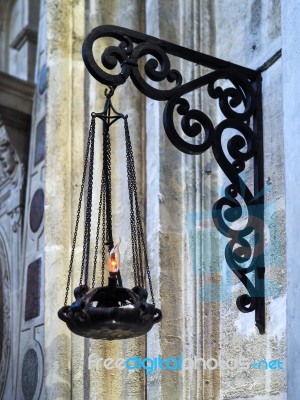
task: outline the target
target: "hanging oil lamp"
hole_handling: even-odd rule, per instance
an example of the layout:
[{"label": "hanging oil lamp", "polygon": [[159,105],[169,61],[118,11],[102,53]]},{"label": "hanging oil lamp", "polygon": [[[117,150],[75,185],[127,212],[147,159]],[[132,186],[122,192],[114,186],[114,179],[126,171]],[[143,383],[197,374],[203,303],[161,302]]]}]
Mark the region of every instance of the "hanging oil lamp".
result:
[{"label": "hanging oil lamp", "polygon": [[[70,261],[64,306],[58,311],[59,318],[64,321],[72,332],[78,335],[90,338],[111,340],[132,338],[146,334],[162,317],[161,311],[155,305],[144,235],[138,202],[134,159],[128,124],[128,117],[116,111],[112,105],[111,98],[114,93],[115,88],[111,86],[109,91],[105,91],[106,100],[103,113],[92,113],[85,157],[84,168]],[[112,197],[111,182],[111,143],[109,129],[111,125],[119,119],[124,120],[124,129],[126,152],[127,173],[130,210],[131,244],[132,252],[132,269],[135,286],[131,289],[123,287],[120,269],[120,243],[114,244],[112,228],[111,201]],[[103,164],[94,253],[93,260],[91,256],[91,231],[94,165],[95,123],[97,117],[103,121]],[[74,291],[75,300],[71,305],[67,305],[70,284],[83,195],[87,185],[87,194],[83,248],[79,284]],[[98,266],[98,259],[100,231],[102,225],[101,266],[100,272]],[[148,292],[146,288],[146,281],[148,281],[152,303],[147,302]],[[95,287],[96,278],[100,273],[101,279],[101,287]],[[105,275],[108,275],[108,285],[104,286]]]}]

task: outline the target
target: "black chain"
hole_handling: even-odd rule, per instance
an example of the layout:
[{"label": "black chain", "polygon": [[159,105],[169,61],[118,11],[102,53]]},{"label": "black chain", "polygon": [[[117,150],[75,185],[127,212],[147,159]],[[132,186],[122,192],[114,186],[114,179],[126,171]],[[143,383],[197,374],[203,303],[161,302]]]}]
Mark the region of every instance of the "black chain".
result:
[{"label": "black chain", "polygon": [[[131,237],[132,251],[133,263],[134,279],[135,285],[139,285],[140,281],[138,271],[138,266],[139,268],[138,261],[136,245],[136,232],[135,225],[136,227],[135,221],[134,208],[133,201],[132,184],[129,173],[128,174],[128,188],[129,192],[130,208],[130,217]],[[127,163],[129,163],[128,159],[127,158]]]},{"label": "black chain", "polygon": [[132,172],[132,168],[131,147],[130,138],[125,129],[126,156],[127,170],[128,187],[130,207],[130,217],[131,237],[132,251],[133,263],[134,279],[135,285],[140,285],[141,283],[140,275],[139,271],[141,270],[140,260],[138,256],[137,240],[136,223],[134,208],[133,180]]},{"label": "black chain", "polygon": [[[103,201],[103,197],[104,177],[104,173],[102,172],[101,186],[99,203],[98,210],[97,228],[96,231],[95,251],[94,256],[93,274],[92,277],[92,288],[94,288],[95,287],[96,271],[98,252],[99,242],[99,237],[101,221],[102,207]],[[105,214],[106,213],[102,214],[105,215]],[[104,276],[103,279],[104,281]]]},{"label": "black chain", "polygon": [[106,122],[104,125],[103,138],[103,165],[105,181],[106,206],[106,241],[108,245],[109,252],[113,247],[112,225],[111,194],[112,190],[111,185],[111,145],[109,131],[109,126]]},{"label": "black chain", "polygon": [[106,205],[105,200],[106,196],[105,189],[105,183],[103,186],[102,197],[103,195],[103,205],[102,224],[102,247],[101,252],[102,256],[101,273],[101,282],[102,288],[104,285],[105,263],[105,253],[106,233]]},{"label": "black chain", "polygon": [[131,223],[132,237],[134,257],[136,264],[137,273],[138,285],[143,285],[143,270],[142,266],[143,264],[142,260],[140,236],[140,227],[137,222],[136,203],[136,195],[135,197],[136,183],[135,169],[132,148],[129,133],[127,129],[127,132],[125,131],[126,142],[128,178],[129,193],[130,199],[130,209]]},{"label": "black chain", "polygon": [[102,255],[101,270],[101,285],[104,286],[105,262],[105,245],[107,244],[110,251],[113,247],[112,229],[111,200],[111,145],[110,141],[109,128],[108,124],[104,121],[103,138],[103,169],[102,173],[100,197],[99,203],[97,224],[96,237],[94,260],[92,284],[93,288],[95,284],[98,250],[99,236],[100,232],[101,218],[102,215],[102,246],[101,251]]},{"label": "black chain", "polygon": [[89,173],[88,180],[87,200],[86,209],[86,214],[84,235],[83,248],[82,261],[80,279],[80,285],[82,285],[82,281],[84,272],[85,272],[85,284],[88,285],[89,260],[90,248],[90,239],[91,225],[92,203],[93,176],[94,162],[94,150],[95,128],[95,117],[92,116],[91,127],[92,125],[92,133],[90,147]]},{"label": "black chain", "polygon": [[[132,246],[133,256],[138,263],[137,268],[136,274],[140,276],[136,278],[139,280],[143,279],[142,264],[142,259],[141,252],[143,251],[144,258],[149,287],[153,305],[155,305],[152,283],[151,278],[146,247],[139,208],[138,199],[135,168],[134,159],[130,137],[129,129],[128,125],[127,116],[124,119],[125,140],[126,144],[127,173],[128,177],[128,184],[130,203],[130,220],[132,236],[132,241],[134,245]],[[133,203],[135,203],[135,207],[133,211]],[[136,225],[137,229],[134,229]]]},{"label": "black chain", "polygon": [[[127,118],[122,115],[124,122],[128,187],[130,207],[130,219],[132,250],[134,279],[135,285],[144,287],[145,278],[143,264],[145,265],[145,271],[147,276],[153,305],[155,304],[150,272],[147,253],[141,218],[138,200],[135,166]],[[103,120],[103,166],[100,195],[98,209],[98,213],[95,248],[92,279],[92,286],[94,289],[95,283],[101,221],[102,218],[102,242],[101,253],[102,257],[101,266],[101,283],[104,287],[105,257],[105,247],[107,244],[109,252],[113,247],[112,223],[111,172],[111,142],[109,132],[109,124],[108,120]],[[90,248],[92,205],[93,173],[94,165],[95,123],[95,114],[92,114],[92,118],[90,126],[85,157],[83,175],[76,221],[71,254],[66,291],[65,302],[67,306],[67,301],[74,258],[79,221],[86,176],[87,167],[89,162],[89,169],[87,195],[86,215],[84,233],[84,237],[80,279],[80,285],[82,285],[83,276],[85,276],[85,284],[88,285]],[[108,105],[106,114],[109,118],[110,112],[111,104]]]},{"label": "black chain", "polygon": [[89,131],[85,156],[83,174],[80,193],[79,196],[79,200],[75,225],[73,240],[71,254],[69,267],[68,274],[66,290],[64,305],[66,306],[67,305],[68,293],[69,292],[71,276],[74,259],[74,256],[79,225],[81,208],[84,189],[88,161],[89,157],[91,140],[94,133],[93,134],[94,128],[94,119],[92,118],[90,126]]}]

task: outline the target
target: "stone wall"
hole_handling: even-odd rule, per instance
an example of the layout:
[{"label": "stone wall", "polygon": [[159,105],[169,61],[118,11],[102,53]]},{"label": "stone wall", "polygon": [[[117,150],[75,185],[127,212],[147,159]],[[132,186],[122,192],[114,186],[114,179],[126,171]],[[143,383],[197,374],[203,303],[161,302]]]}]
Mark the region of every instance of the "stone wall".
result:
[{"label": "stone wall", "polygon": [[298,2],[293,1],[286,4],[283,1],[281,5],[282,17],[282,71],[283,93],[283,116],[284,138],[285,173],[286,201],[286,226],[287,242],[286,246],[287,260],[287,342],[288,398],[297,399],[300,395],[299,379],[300,379],[298,364],[300,344],[299,343],[299,312],[298,308],[299,294],[299,259],[298,232],[299,210],[298,204],[299,192],[299,187],[297,183],[297,179],[299,171],[298,150],[300,145],[299,140],[299,124],[298,103],[299,81],[297,72],[299,64],[299,51],[297,51],[297,45],[300,34],[298,20],[299,22],[300,8]]},{"label": "stone wall", "polygon": [[[291,124],[283,112],[292,113],[282,73],[287,77],[295,66],[290,64],[289,29],[293,7],[281,12],[279,0],[216,1],[200,0],[122,0],[48,0],[33,2],[17,0],[8,2],[0,1],[0,13],[12,18],[0,18],[0,51],[6,56],[0,58],[0,90],[1,137],[8,137],[17,160],[15,169],[2,168],[0,172],[0,230],[1,275],[0,296],[0,347],[9,349],[1,359],[0,394],[5,390],[3,399],[127,399],[282,400],[287,398],[287,371],[265,369],[242,371],[219,368],[213,370],[200,366],[195,370],[171,371],[158,370],[148,375],[143,370],[130,373],[125,370],[89,369],[89,357],[103,358],[156,357],[212,358],[225,360],[243,357],[252,361],[281,359],[286,369],[286,264],[284,136],[287,143],[285,157],[290,161],[293,144],[288,134]],[[57,316],[57,310],[63,306],[90,115],[92,111],[101,112],[104,102],[104,88],[89,75],[82,60],[81,48],[84,38],[95,26],[113,24],[139,31],[254,69],[261,68],[263,79],[263,94],[266,216],[265,236],[266,264],[266,334],[260,336],[255,326],[253,313],[241,314],[234,301],[244,290],[225,262],[224,251],[227,240],[216,230],[211,217],[212,205],[223,193],[226,181],[210,151],[200,156],[182,154],[167,139],[162,122],[164,103],[149,99],[140,94],[130,80],[116,90],[112,103],[118,111],[128,114],[136,166],[140,203],[145,229],[156,305],[162,309],[163,319],[146,337],[110,342],[83,338],[72,334]],[[112,153],[113,230],[115,239],[121,237],[122,277],[127,288],[132,286],[128,204],[124,147],[121,124],[111,129]],[[202,109],[215,123],[222,117],[204,90],[196,90],[189,98],[192,107]],[[206,68],[172,58],[172,67],[180,70],[186,82],[208,72]],[[75,252],[75,262],[68,303],[73,302],[72,292],[79,280],[83,233],[80,225]],[[101,164],[101,129],[96,127],[96,166],[95,193],[99,193]],[[14,113],[7,111],[7,98],[15,98],[22,124],[14,127]],[[281,53],[281,13],[287,52],[282,66]],[[20,177],[23,183],[22,165],[26,166],[27,186],[22,188],[10,177]],[[290,267],[297,262],[290,247]],[[291,224],[295,209],[290,206],[288,217]],[[294,197],[293,181],[289,180],[290,196]],[[99,52],[111,41],[101,41]],[[8,293],[15,294],[8,305]],[[290,119],[298,119],[295,109]],[[18,214],[19,206],[24,207],[24,213]],[[251,181],[250,168],[245,175]],[[97,195],[92,208],[97,208]]]},{"label": "stone wall", "polygon": [[[240,313],[234,305],[235,298],[244,292],[241,285],[232,277],[224,259],[222,266],[222,274],[232,286],[232,301],[221,303],[221,312],[220,329],[221,333],[220,352],[222,358],[246,357],[252,361],[278,359],[282,360],[286,366],[286,249],[285,216],[285,185],[284,162],[282,90],[281,41],[280,1],[231,1],[229,5],[224,2],[216,2],[216,56],[256,69],[260,68],[262,74],[264,147],[265,201],[265,246],[266,284],[266,335],[258,335],[255,327],[253,315]],[[286,375],[285,371],[253,370],[251,374],[241,371],[221,371],[221,391],[224,399],[239,398],[251,399],[258,395],[260,399],[286,399]],[[223,185],[224,177],[220,175],[219,185]]]},{"label": "stone wall", "polygon": [[[48,266],[46,276],[46,303],[58,308],[62,305],[72,233],[79,188],[83,158],[83,146],[88,126],[88,116],[91,111],[102,109],[104,89],[86,73],[79,53],[83,37],[95,26],[105,24],[118,24],[175,42],[255,69],[272,59],[263,69],[265,150],[266,200],[267,333],[260,337],[254,325],[254,315],[242,315],[235,306],[235,298],[243,292],[224,261],[225,240],[221,238],[212,225],[210,214],[212,205],[224,185],[224,179],[210,153],[195,157],[183,155],[168,142],[162,126],[162,103],[143,98],[129,82],[117,90],[113,100],[117,109],[129,114],[137,162],[138,180],[145,203],[144,209],[150,262],[156,297],[164,315],[163,321],[144,338],[117,343],[97,342],[72,336],[46,306],[46,393],[49,398],[66,398],[72,393],[73,398],[97,398],[98,393],[107,398],[127,397],[141,399],[147,392],[147,398],[196,398],[211,399],[250,398],[254,397],[284,399],[286,391],[286,375],[280,371],[233,372],[229,370],[161,371],[148,375],[138,372],[129,375],[121,371],[100,369],[96,372],[87,368],[88,356],[94,354],[99,357],[126,358],[136,355],[154,358],[160,354],[164,358],[173,357],[234,358],[238,357],[285,360],[285,302],[286,284],[284,276],[285,254],[283,152],[276,152],[282,131],[281,121],[282,107],[280,100],[281,73],[279,56],[271,58],[280,48],[280,26],[278,5],[272,2],[262,3],[250,1],[246,4],[232,3],[230,11],[225,4],[208,2],[161,2],[153,0],[142,6],[140,2],[93,2],[84,10],[82,3],[50,2],[48,12],[48,36],[49,90],[47,131],[52,133],[48,143],[48,157],[46,205],[46,258]],[[124,264],[128,258],[124,201],[126,191],[119,171],[124,170],[124,159],[120,154],[121,143],[117,131],[112,131],[113,167],[113,214],[115,234],[123,239]],[[185,79],[191,79],[206,70],[174,60],[174,67],[183,70]],[[218,120],[218,116],[212,104],[207,102],[203,93],[195,93],[192,101]],[[205,298],[201,300],[200,291],[206,289]],[[85,11],[87,20],[79,19]],[[56,146],[61,143],[61,153]]]},{"label": "stone wall", "polygon": [[[92,353],[100,357],[128,357],[138,354],[154,358],[160,354],[165,358],[181,355],[208,358],[245,356],[252,359],[254,347],[258,349],[257,357],[285,359],[285,324],[278,324],[285,312],[284,304],[285,282],[281,272],[284,264],[284,230],[279,238],[274,233],[283,223],[283,200],[282,152],[276,155],[276,164],[272,158],[276,144],[273,127],[277,128],[275,136],[280,138],[280,98],[273,90],[281,90],[279,61],[264,71],[264,93],[275,101],[265,105],[266,156],[267,237],[271,242],[277,238],[282,246],[267,254],[267,305],[272,311],[278,304],[281,314],[267,314],[268,332],[260,337],[254,327],[253,317],[240,314],[235,305],[235,299],[241,289],[230,275],[223,259],[224,239],[219,243],[219,237],[209,221],[210,210],[223,179],[210,155],[194,158],[183,155],[170,145],[164,133],[161,121],[162,104],[147,99],[144,112],[142,98],[128,82],[117,93],[114,99],[116,108],[133,116],[132,128],[137,158],[138,181],[144,183],[141,193],[147,199],[145,213],[150,262],[156,296],[164,314],[164,320],[148,334],[147,343],[140,339],[117,343],[96,342],[70,336],[63,326],[59,325],[59,333],[54,331],[46,338],[46,391],[49,397],[68,396],[71,390],[74,397],[95,396],[100,393],[110,398],[126,396],[141,398],[147,389],[147,398],[228,398],[261,396],[283,398],[285,391],[285,374],[266,371],[254,371],[245,379],[244,373],[202,370],[179,372],[158,371],[148,376],[136,371],[133,375],[102,369],[98,371],[87,370],[87,359]],[[81,176],[75,173],[82,162],[84,137],[78,128],[87,129],[89,111],[100,108],[103,101],[103,89],[89,76],[85,74],[79,54],[83,37],[94,26],[105,24],[118,24],[207,52],[253,68],[261,67],[280,47],[280,32],[276,5],[266,7],[252,2],[244,6],[232,4],[232,11],[228,23],[226,5],[194,2],[163,3],[149,0],[144,7],[131,1],[125,4],[101,2],[91,4],[86,10],[88,17],[86,25],[76,19],[84,11],[81,4],[72,5],[58,2],[49,6],[48,55],[50,65],[49,84],[55,96],[49,91],[48,116],[55,115],[55,119],[49,118],[48,129],[60,136],[51,139],[48,148],[49,155],[47,209],[49,214],[48,237],[46,228],[46,258],[51,268],[46,276],[46,301],[58,307],[62,304],[63,286],[54,295],[52,288],[57,274],[66,273],[74,216],[65,209],[75,209]],[[127,211],[123,200],[127,192],[117,171],[124,170],[124,157],[113,157],[113,183],[118,188],[113,205],[113,215],[117,236],[126,236],[126,224],[120,216]],[[224,286],[223,278],[231,283],[233,292],[228,301],[215,302],[211,288],[207,291],[205,302],[199,301],[199,291],[206,283],[203,278]],[[61,202],[62,208],[50,208],[60,186],[64,186]],[[193,100],[214,115],[214,111],[197,92]],[[54,157],[51,141],[63,143],[63,162],[57,151]],[[201,71],[198,67],[191,72],[184,65],[174,63],[174,67],[186,69],[186,77],[191,78]],[[46,309],[48,327],[55,323],[55,316]],[[195,234],[192,228],[200,216],[202,229]],[[77,367],[71,379],[66,359]],[[85,106],[77,99],[76,92],[85,92]],[[63,218],[66,223],[54,231],[50,227]],[[221,40],[232,31],[236,25],[235,37],[227,41]],[[112,146],[120,146],[118,136],[112,132]],[[58,172],[62,162],[65,167],[63,176]],[[54,378],[59,383],[54,390],[51,384]],[[247,21],[243,26],[237,22],[247,17]],[[68,78],[61,72],[66,70],[70,71]],[[61,115],[61,102],[66,105]],[[126,97],[126,111],[122,101]],[[272,147],[268,135],[272,135]],[[65,30],[66,22],[71,29]],[[168,25],[164,22],[168,14]],[[269,84],[277,80],[276,86]]]}]

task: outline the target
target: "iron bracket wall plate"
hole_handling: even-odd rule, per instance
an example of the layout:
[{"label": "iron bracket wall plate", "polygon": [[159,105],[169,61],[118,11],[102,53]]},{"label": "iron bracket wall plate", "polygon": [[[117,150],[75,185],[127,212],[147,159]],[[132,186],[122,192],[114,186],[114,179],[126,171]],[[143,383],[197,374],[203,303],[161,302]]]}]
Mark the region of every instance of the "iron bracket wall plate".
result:
[{"label": "iron bracket wall plate", "polygon": [[[163,115],[163,123],[167,136],[176,148],[185,153],[193,155],[202,153],[211,148],[217,162],[230,182],[224,190],[224,196],[214,204],[212,214],[215,225],[220,232],[229,239],[225,249],[225,257],[228,265],[244,286],[248,293],[239,296],[236,302],[239,310],[244,313],[255,312],[256,326],[261,334],[265,333],[264,242],[264,175],[261,76],[260,72],[247,68],[141,33],[117,26],[105,25],[93,29],[83,43],[83,60],[90,74],[98,81],[113,88],[125,83],[129,77],[140,92],[150,98],[166,102]],[[199,109],[191,109],[189,101],[184,96],[198,89],[206,87],[209,98],[216,100],[222,115],[222,121],[215,126],[209,116]],[[185,83],[181,71],[172,69],[169,55],[195,63],[207,68],[211,71]],[[96,40],[109,37],[117,40],[120,44],[108,47],[102,52],[101,61],[106,70],[111,70],[120,65],[120,72],[116,74],[109,74],[96,62],[93,51],[93,45]],[[151,86],[148,81],[161,82],[167,80],[173,88],[161,89]],[[253,169],[253,185],[246,184],[244,171],[247,166]],[[239,221],[247,212],[247,221],[242,228],[233,228],[232,223]],[[236,131],[227,141],[227,150],[222,141],[225,130]],[[174,121],[175,112],[181,116],[181,126],[179,131]],[[205,136],[201,143],[192,142],[190,138],[199,137],[203,131]],[[143,73],[138,61],[147,55]]]}]

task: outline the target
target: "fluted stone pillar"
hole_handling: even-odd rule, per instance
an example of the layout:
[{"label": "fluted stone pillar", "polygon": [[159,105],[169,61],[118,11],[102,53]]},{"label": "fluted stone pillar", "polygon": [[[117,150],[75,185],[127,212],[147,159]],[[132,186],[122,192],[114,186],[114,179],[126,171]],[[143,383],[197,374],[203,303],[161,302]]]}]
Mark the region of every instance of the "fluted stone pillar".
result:
[{"label": "fluted stone pillar", "polygon": [[[121,239],[120,251],[121,255],[121,271],[123,283],[126,287],[133,288],[129,217],[129,209],[123,121],[116,122],[111,128],[112,150],[112,214],[114,239],[117,243]],[[141,211],[144,215],[144,202],[143,183],[145,170],[143,166],[144,152],[143,98],[129,81],[117,88],[112,99],[113,104],[117,111],[128,115],[128,119],[133,149],[134,152]],[[114,399],[127,398],[140,400],[144,398],[144,371],[136,371],[130,375],[126,369],[120,370],[114,369],[110,370],[100,367],[99,371],[90,371],[90,388],[91,398],[98,398],[100,392],[104,398]],[[108,2],[104,1],[91,1],[89,12],[89,23],[87,33],[96,26],[109,24],[122,26],[139,31],[143,29],[144,14],[142,5],[140,1],[125,1],[117,0]],[[89,344],[89,353],[101,358],[125,359],[137,355],[141,358],[145,357],[145,337],[112,342],[91,340]],[[104,86],[89,75],[86,89],[89,94],[89,101],[86,110],[86,114],[92,111],[102,111],[104,103]],[[99,45],[103,49],[110,43],[104,39]],[[99,156],[101,156],[101,140],[99,140]]]},{"label": "fluted stone pillar", "polygon": [[[46,150],[45,223],[45,364],[45,390],[47,399],[72,399],[72,369],[76,368],[72,362],[71,333],[58,318],[57,311],[63,304],[70,254],[73,223],[73,198],[74,188],[72,180],[76,171],[80,171],[82,165],[78,159],[71,157],[74,153],[74,136],[83,134],[78,128],[78,132],[72,131],[72,122],[80,113],[73,113],[72,105],[73,93],[73,32],[73,1],[56,0],[47,2],[48,14],[47,38],[48,44],[47,54],[48,76],[48,94],[46,132],[47,142]],[[81,19],[77,24],[84,23]]]},{"label": "fluted stone pillar", "polygon": [[[48,3],[48,54],[49,82],[47,132],[48,132],[46,186],[46,301],[53,309],[46,308],[45,350],[46,354],[46,392],[49,399],[96,399],[100,398],[115,399],[125,398],[140,399],[144,397],[144,371],[139,371],[129,374],[127,370],[108,370],[101,365],[99,370],[88,368],[88,358],[93,355],[98,358],[127,358],[137,355],[143,358],[145,354],[145,337],[112,342],[84,339],[70,333],[65,324],[58,320],[56,312],[63,305],[72,238],[82,174],[84,152],[91,111],[101,112],[104,105],[104,86],[95,81],[87,72],[81,58],[81,48],[84,38],[93,27],[105,24],[120,24],[136,30],[141,30],[144,16],[142,7],[139,1],[108,1],[75,2],[56,1]],[[133,286],[131,274],[128,194],[126,178],[125,145],[122,120],[111,129],[112,145],[112,169],[113,217],[114,237],[116,242],[121,238],[121,253],[123,282],[129,287]],[[143,185],[145,171],[143,167],[144,149],[143,102],[140,95],[129,83],[126,88],[118,88],[113,99],[114,106],[121,112],[128,114],[136,165],[142,215],[144,214]],[[101,123],[97,123],[96,135],[95,194],[93,208],[96,209],[101,177]],[[71,292],[78,285],[79,263],[75,261]],[[79,231],[75,255],[75,259],[81,256],[82,232]],[[69,295],[69,303],[73,298]]]},{"label": "fluted stone pillar", "polygon": [[[160,354],[165,358],[182,356],[183,359],[208,358],[218,353],[218,326],[219,316],[218,305],[212,303],[210,292],[207,299],[202,299],[200,295],[202,288],[209,284],[207,280],[215,265],[212,255],[217,252],[211,220],[211,209],[213,196],[211,186],[216,183],[216,174],[205,174],[205,165],[210,166],[211,155],[195,156],[183,154],[171,144],[166,136],[162,123],[164,102],[159,103],[152,100],[147,100],[146,114],[147,150],[146,162],[147,168],[147,211],[147,230],[154,271],[156,293],[159,298],[164,317],[160,325],[148,335],[147,351],[150,358]],[[213,46],[214,39],[213,32],[206,32],[208,9],[194,1],[180,2],[175,1],[171,2],[149,1],[146,5],[146,29],[148,34],[200,51],[205,51],[203,36],[207,41],[207,47]],[[147,391],[149,399],[162,398],[187,399],[192,398],[214,399],[219,387],[218,371],[203,371],[201,364],[196,369],[173,372],[167,371],[158,371],[147,379],[148,384]],[[203,71],[192,63],[185,62],[171,57],[172,68],[179,69],[185,83],[199,76]],[[199,108],[205,112],[209,112],[209,105],[202,104],[202,96],[200,90],[187,96],[192,108]],[[217,344],[212,351],[212,342]],[[180,119],[177,126],[180,131]]]}]

